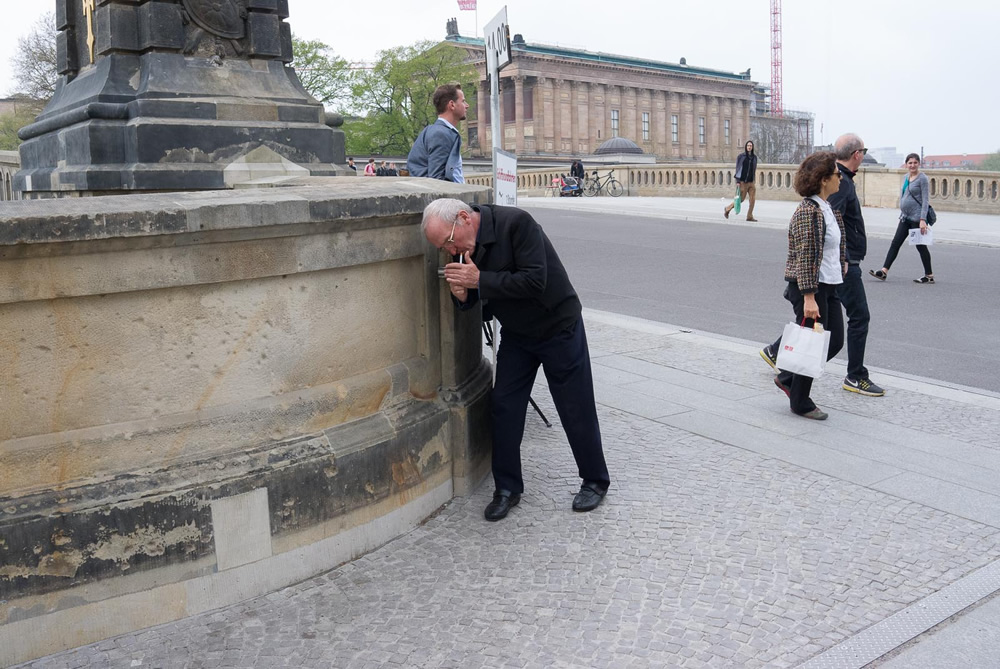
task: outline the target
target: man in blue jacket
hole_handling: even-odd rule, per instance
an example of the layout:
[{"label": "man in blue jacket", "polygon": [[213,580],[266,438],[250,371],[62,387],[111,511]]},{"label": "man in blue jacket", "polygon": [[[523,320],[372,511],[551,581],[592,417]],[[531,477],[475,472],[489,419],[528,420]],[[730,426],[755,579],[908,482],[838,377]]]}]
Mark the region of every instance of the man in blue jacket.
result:
[{"label": "man in blue jacket", "polygon": [[425,208],[422,226],[425,236],[434,245],[462,261],[446,264],[443,274],[459,307],[466,310],[483,300],[502,325],[494,389],[491,398],[492,417],[494,497],[483,513],[488,521],[501,520],[519,501],[524,489],[520,450],[530,392],[539,366],[543,368],[551,393],[575,459],[582,484],[572,503],[573,511],[588,512],[600,505],[610,484],[596,408],[590,358],[579,299],[556,252],[540,226],[527,211],[511,207],[489,205],[471,206],[459,200],[444,198],[433,202]]},{"label": "man in blue jacket", "polygon": [[421,131],[409,153],[407,160],[407,166],[410,176],[427,177],[460,183],[464,183],[461,153],[461,136],[457,126],[461,120],[465,120],[469,106],[459,83],[438,86],[433,95],[433,103],[439,116],[436,122]]}]

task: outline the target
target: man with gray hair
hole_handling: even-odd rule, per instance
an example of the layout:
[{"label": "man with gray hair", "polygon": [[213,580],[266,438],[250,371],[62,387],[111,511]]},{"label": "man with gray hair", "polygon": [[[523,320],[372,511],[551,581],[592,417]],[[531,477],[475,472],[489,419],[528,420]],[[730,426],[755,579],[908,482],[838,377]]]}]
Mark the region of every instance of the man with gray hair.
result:
[{"label": "man with gray hair", "polygon": [[[845,309],[848,319],[846,339],[848,354],[847,374],[842,385],[844,390],[872,397],[883,396],[886,391],[870,380],[868,370],[864,365],[864,360],[870,315],[860,264],[867,252],[867,241],[862,210],[853,180],[867,152],[862,140],[857,134],[850,133],[839,136],[834,145],[838,168],[841,174],[839,191],[829,197],[828,202],[833,210],[840,211],[845,225],[848,268],[842,284],[838,286],[837,293]],[[760,350],[760,356],[774,369],[781,338]]]},{"label": "man with gray hair", "polygon": [[444,277],[459,308],[468,310],[481,300],[502,325],[495,383],[491,398],[492,416],[494,496],[484,513],[487,521],[501,520],[519,501],[524,489],[520,452],[530,392],[539,366],[543,367],[548,385],[583,481],[571,507],[576,511],[591,511],[600,504],[610,485],[594,397],[592,371],[583,320],[581,303],[559,258],[546,235],[531,215],[521,209],[492,205],[471,206],[459,200],[446,198],[434,201],[425,208],[421,229],[435,248],[447,250],[455,260],[444,267]]}]

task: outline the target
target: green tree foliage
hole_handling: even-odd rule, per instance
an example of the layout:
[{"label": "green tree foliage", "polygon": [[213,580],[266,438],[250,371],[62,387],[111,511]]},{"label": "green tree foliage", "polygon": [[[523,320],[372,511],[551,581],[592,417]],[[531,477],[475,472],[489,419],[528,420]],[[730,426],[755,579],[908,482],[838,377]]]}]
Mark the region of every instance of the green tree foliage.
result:
[{"label": "green tree foliage", "polygon": [[351,99],[352,72],[349,62],[334,54],[328,45],[319,40],[303,40],[293,36],[293,66],[303,86],[314,98],[325,106],[339,112],[344,112]]},{"label": "green tree foliage", "polygon": [[475,68],[466,60],[465,51],[453,45],[421,42],[410,46],[397,47],[380,52],[373,68],[358,72],[353,88],[353,109],[358,116],[345,122],[344,128],[347,138],[347,153],[359,155],[382,154],[406,154],[420,131],[438,117],[431,100],[435,88],[442,83],[461,83],[468,96],[476,89],[472,84],[479,80]]},{"label": "green tree foliage", "polygon": [[42,104],[27,100],[23,105],[19,104],[14,112],[0,115],[0,150],[17,150],[21,142],[17,135],[19,129],[33,122],[35,118],[40,112],[42,108]]},{"label": "green tree foliage", "polygon": [[1000,172],[1000,150],[987,156],[979,167],[982,170]]}]

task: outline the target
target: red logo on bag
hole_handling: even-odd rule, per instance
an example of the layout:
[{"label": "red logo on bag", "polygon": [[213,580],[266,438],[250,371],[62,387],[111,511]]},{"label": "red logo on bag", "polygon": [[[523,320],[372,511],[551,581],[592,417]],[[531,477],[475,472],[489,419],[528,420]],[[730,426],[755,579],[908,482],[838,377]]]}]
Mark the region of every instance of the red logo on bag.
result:
[{"label": "red logo on bag", "polygon": [[794,347],[790,345],[786,345],[783,348],[785,349],[783,350],[794,351]]}]

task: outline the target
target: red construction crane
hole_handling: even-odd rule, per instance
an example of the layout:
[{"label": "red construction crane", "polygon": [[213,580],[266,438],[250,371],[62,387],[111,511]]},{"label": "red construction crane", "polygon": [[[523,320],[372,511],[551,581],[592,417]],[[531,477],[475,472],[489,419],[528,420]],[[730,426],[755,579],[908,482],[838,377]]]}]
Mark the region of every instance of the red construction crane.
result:
[{"label": "red construction crane", "polygon": [[771,50],[771,114],[779,117],[783,115],[782,82],[782,57],[781,34],[781,0],[770,0]]}]

